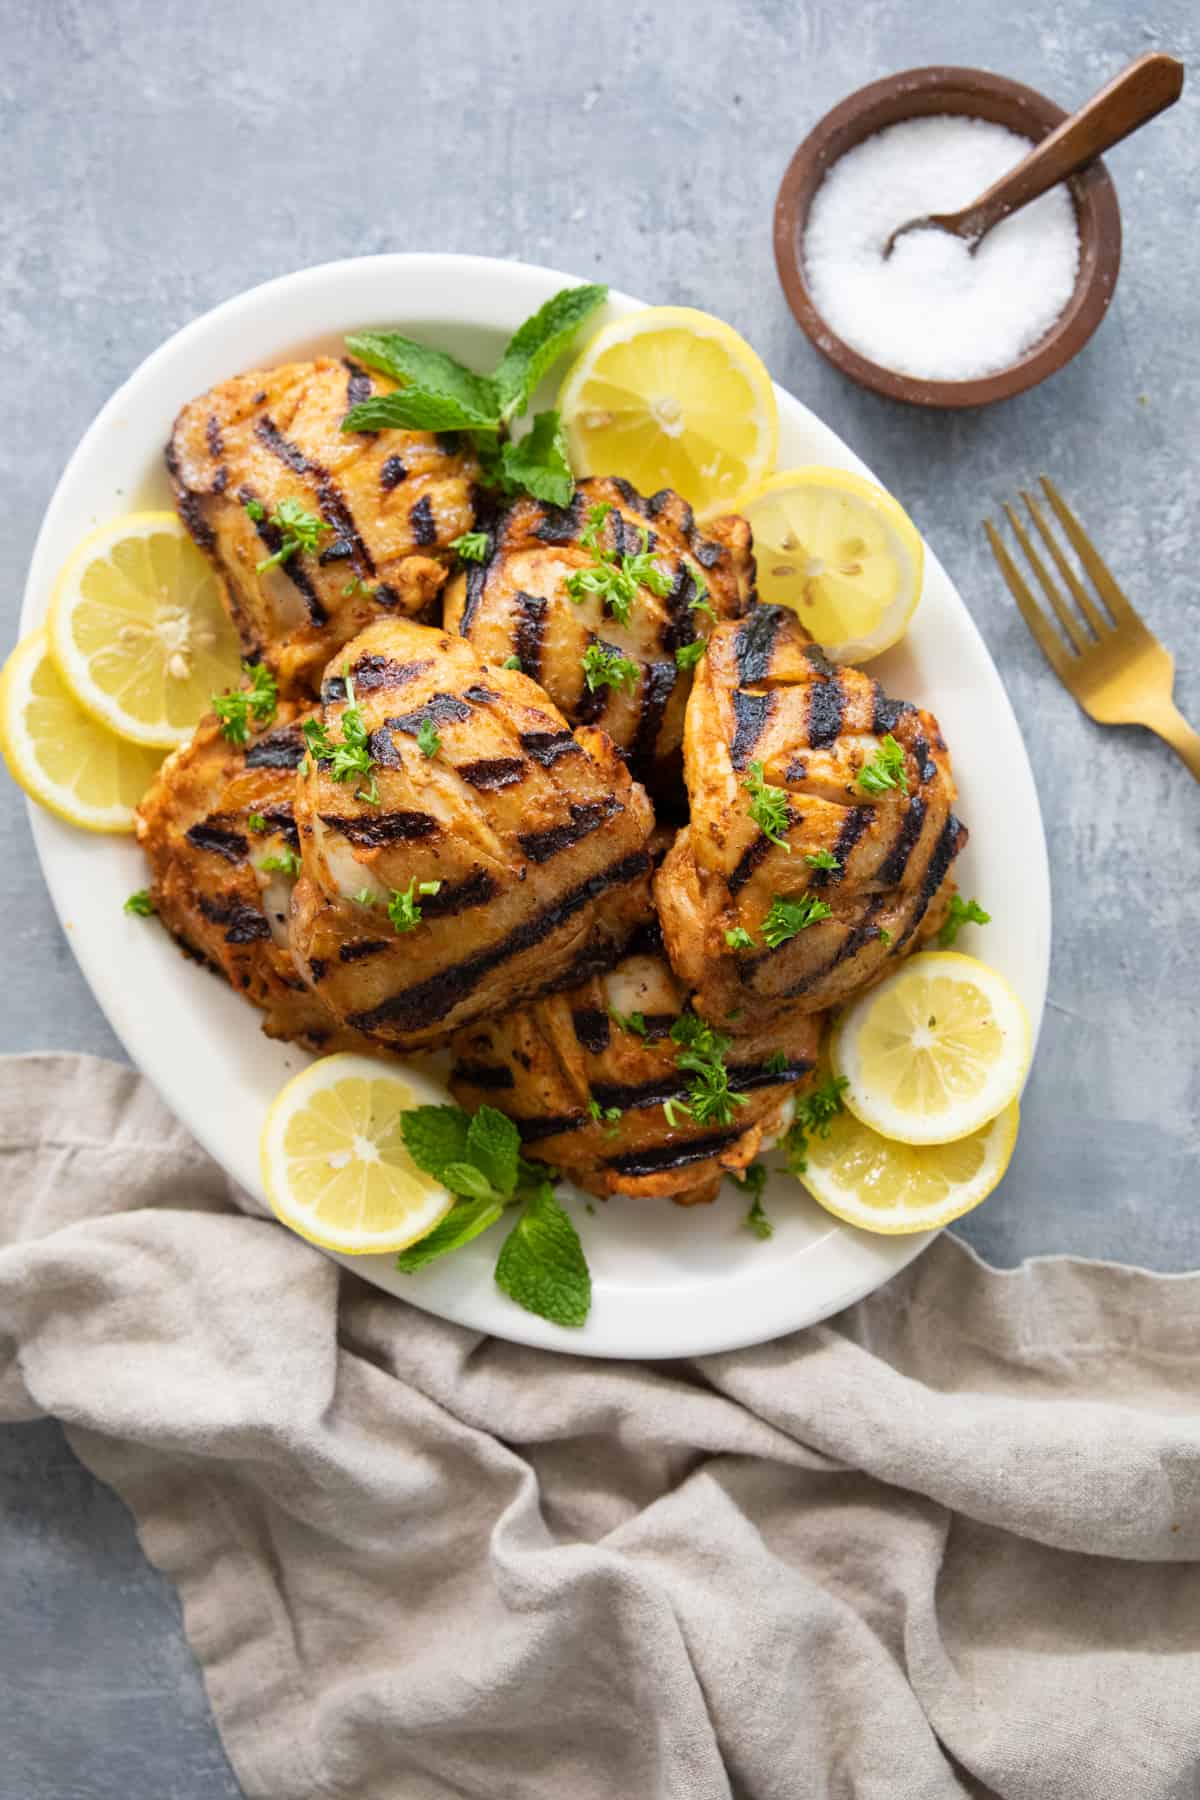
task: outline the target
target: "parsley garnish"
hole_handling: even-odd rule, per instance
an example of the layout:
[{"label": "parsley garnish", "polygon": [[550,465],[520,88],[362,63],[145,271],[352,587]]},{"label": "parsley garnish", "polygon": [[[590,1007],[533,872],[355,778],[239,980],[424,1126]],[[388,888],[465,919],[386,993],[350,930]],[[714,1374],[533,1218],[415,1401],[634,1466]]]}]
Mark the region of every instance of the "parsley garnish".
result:
[{"label": "parsley garnish", "polygon": [[676,1130],[691,1120],[691,1110],[687,1103],[675,1097],[670,1097],[662,1102],[662,1110],[669,1126]]},{"label": "parsley garnish", "polygon": [[749,762],[747,776],[742,785],[751,795],[748,811],[750,817],[768,839],[790,854],[791,847],[782,834],[787,830],[791,822],[790,808],[787,790],[765,782],[762,761]]},{"label": "parsley garnish", "polygon": [[376,895],[374,890],[364,886],[354,894],[354,902],[361,907],[368,908],[375,904]]},{"label": "parsley garnish", "polygon": [[605,520],[613,510],[612,503],[600,502],[593,505],[588,512],[585,525],[580,537],[581,546],[595,550],[599,549],[599,536]]},{"label": "parsley garnish", "polygon": [[465,562],[481,562],[485,560],[489,547],[489,537],[486,532],[476,531],[468,531],[452,540],[449,547]]},{"label": "parsley garnish", "polygon": [[752,1162],[741,1176],[730,1173],[735,1186],[752,1197],[752,1203],[743,1220],[743,1226],[761,1240],[769,1239],[773,1234],[773,1226],[762,1206],[761,1196],[767,1180],[767,1171],[764,1165],[758,1162]]},{"label": "parsley garnish", "polygon": [[417,736],[418,748],[427,759],[435,756],[441,747],[441,739],[433,720],[427,715],[421,722]]},{"label": "parsley garnish", "polygon": [[617,687],[627,691],[636,686],[640,673],[639,664],[621,654],[618,650],[609,648],[598,642],[592,642],[588,647],[580,661],[589,690],[594,692],[601,686]]},{"label": "parsley garnish", "polygon": [[266,873],[281,873],[297,877],[301,871],[301,857],[288,847],[282,851],[266,857],[257,863],[257,868]]},{"label": "parsley garnish", "polygon": [[634,1011],[627,1015],[622,1014],[611,1006],[608,1010],[610,1017],[619,1028],[629,1033],[643,1037],[647,1036],[647,1024],[644,1014],[640,1011]]},{"label": "parsley garnish", "polygon": [[213,710],[221,721],[221,735],[233,744],[244,745],[248,742],[251,717],[256,724],[267,724],[274,718],[278,701],[278,689],[275,677],[265,665],[242,662],[243,672],[250,677],[250,686],[211,696]]},{"label": "parsley garnish", "polygon": [[247,816],[247,825],[250,832],[257,834],[265,833],[269,828],[268,821],[264,815],[258,812],[252,811]]},{"label": "parsley garnish", "polygon": [[891,733],[883,737],[881,744],[871,761],[860,770],[857,779],[858,786],[868,793],[877,794],[898,787],[907,795],[909,791],[905,763],[905,752]]},{"label": "parsley garnish", "polygon": [[693,1076],[685,1109],[696,1123],[723,1125],[730,1123],[734,1115],[734,1108],[748,1103],[748,1096],[731,1092],[724,1058],[732,1039],[716,1031],[693,1013],[684,1013],[675,1022],[669,1035],[678,1047],[676,1065]]},{"label": "parsley garnish", "polygon": [[688,644],[679,646],[675,652],[676,667],[685,672],[693,669],[706,652],[707,644],[706,639],[700,638]]},{"label": "parsley garnish", "polygon": [[343,596],[351,596],[357,594],[365,598],[372,598],[376,590],[360,577],[356,576],[343,585],[342,592]]},{"label": "parsley garnish", "polygon": [[848,1084],[847,1077],[834,1077],[797,1100],[793,1122],[783,1140],[783,1145],[791,1172],[799,1177],[807,1171],[807,1143],[810,1136],[829,1137],[833,1118],[844,1109],[841,1094]]},{"label": "parsley garnish", "polygon": [[764,942],[773,950],[812,925],[832,915],[832,907],[811,893],[804,893],[795,901],[776,895],[760,927]]},{"label": "parsley garnish", "polygon": [[506,669],[521,671],[522,666],[520,657],[514,654],[506,658],[500,666]]},{"label": "parsley garnish", "polygon": [[886,947],[890,946],[892,942],[892,935],[887,928],[879,927],[879,941]]},{"label": "parsley garnish", "polygon": [[688,604],[690,610],[707,614],[714,627],[720,622],[709,598],[706,578],[698,567],[691,571],[695,594]]},{"label": "parsley garnish", "polygon": [[244,509],[251,520],[257,523],[262,521],[265,516],[265,509],[258,500],[251,498],[244,503]]},{"label": "parsley garnish", "polygon": [[641,549],[633,555],[599,547],[596,535],[612,506],[607,503],[601,503],[589,510],[587,526],[581,540],[594,550],[597,560],[591,567],[573,571],[565,580],[568,597],[578,605],[587,595],[598,595],[609,613],[622,625],[628,624],[633,603],[642,585],[661,598],[671,591],[671,579],[648,552],[649,532],[644,526],[640,528]]},{"label": "parsley garnish", "polygon": [[[340,782],[371,774],[372,762],[369,750],[369,736],[361,710],[356,698],[353,681],[347,668],[344,675],[347,699],[341,714],[342,740],[338,741],[331,739],[323,722],[316,719],[306,719],[300,727],[308,749],[315,760],[328,766],[328,772],[333,780]],[[356,790],[356,796],[372,804],[379,804],[377,784],[372,776],[370,790]]]},{"label": "parsley garnish", "polygon": [[388,916],[398,935],[415,929],[422,922],[422,910],[416,896],[433,896],[439,892],[442,884],[439,880],[428,881],[417,884],[415,875],[410,881],[406,890],[392,890],[387,908]]},{"label": "parsley garnish", "polygon": [[948,914],[938,933],[937,941],[940,948],[947,949],[955,943],[963,926],[970,923],[982,925],[991,922],[991,916],[975,899],[965,902],[956,894],[950,898]]},{"label": "parsley garnish", "polygon": [[765,1071],[770,1074],[779,1075],[786,1073],[789,1063],[787,1054],[778,1049],[768,1057],[764,1064]]},{"label": "parsley garnish", "polygon": [[729,948],[736,950],[754,948],[755,941],[751,933],[741,925],[725,931],[725,941]]},{"label": "parsley garnish", "polygon": [[841,866],[839,861],[827,848],[813,853],[806,853],[804,860],[813,868],[827,870],[837,870]]},{"label": "parsley garnish", "polygon": [[318,515],[310,512],[298,500],[286,499],[280,501],[269,522],[281,535],[280,547],[270,556],[256,564],[256,573],[260,575],[270,569],[287,561],[299,551],[311,553],[317,550],[321,536],[332,528]]},{"label": "parsley garnish", "polygon": [[606,1134],[608,1136],[615,1136],[619,1122],[622,1117],[622,1109],[615,1106],[605,1108],[594,1098],[589,1101],[587,1109],[588,1115],[594,1122],[607,1124],[610,1128]]},{"label": "parsley garnish", "polygon": [[153,901],[149,890],[145,889],[132,892],[123,904],[123,911],[128,914],[144,917],[151,916],[156,913],[156,907]]}]

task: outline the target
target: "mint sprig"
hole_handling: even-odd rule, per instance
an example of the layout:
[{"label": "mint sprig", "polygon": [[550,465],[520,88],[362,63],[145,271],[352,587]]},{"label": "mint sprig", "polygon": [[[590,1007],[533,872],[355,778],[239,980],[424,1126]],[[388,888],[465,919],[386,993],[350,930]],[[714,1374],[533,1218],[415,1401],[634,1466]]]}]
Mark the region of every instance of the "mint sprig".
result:
[{"label": "mint sprig", "polygon": [[558,357],[565,352],[576,332],[586,318],[607,299],[608,288],[602,284],[586,284],[559,291],[520,327],[511,340],[492,377],[500,396],[501,417],[506,421],[525,412],[532,394]]},{"label": "mint sprig", "polygon": [[583,1326],[590,1310],[592,1288],[589,1268],[575,1227],[547,1181],[532,1193],[502,1248],[495,1271],[496,1282],[504,1292],[526,1310],[566,1327]]}]

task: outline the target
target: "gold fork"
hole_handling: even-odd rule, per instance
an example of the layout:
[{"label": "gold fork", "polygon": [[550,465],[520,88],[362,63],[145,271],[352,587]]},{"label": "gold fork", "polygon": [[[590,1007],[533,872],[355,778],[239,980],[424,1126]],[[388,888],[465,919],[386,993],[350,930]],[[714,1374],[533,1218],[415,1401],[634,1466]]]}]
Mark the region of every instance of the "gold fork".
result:
[{"label": "gold fork", "polygon": [[1020,493],[1036,529],[1079,611],[1072,612],[1011,504],[1003,507],[1019,544],[1048,601],[1061,632],[1049,621],[989,519],[983,522],[994,557],[1030,631],[1064,686],[1092,718],[1102,724],[1141,724],[1165,740],[1200,781],[1200,734],[1189,725],[1173,704],[1174,658],[1142,622],[1053,482],[1043,475],[1040,483],[1049,505],[1095,588],[1104,609],[1096,604],[1067,560],[1036,499],[1023,489]]}]

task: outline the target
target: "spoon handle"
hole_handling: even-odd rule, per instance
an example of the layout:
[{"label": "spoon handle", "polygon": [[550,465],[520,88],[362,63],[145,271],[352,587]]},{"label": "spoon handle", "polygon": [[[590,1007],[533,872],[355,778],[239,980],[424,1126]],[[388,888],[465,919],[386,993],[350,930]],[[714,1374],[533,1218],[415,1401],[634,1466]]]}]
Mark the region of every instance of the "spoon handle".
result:
[{"label": "spoon handle", "polygon": [[1081,108],[1046,137],[1021,162],[1003,176],[960,216],[964,234],[977,239],[1000,221],[1073,174],[1178,100],[1183,88],[1184,64],[1169,54],[1155,50],[1138,57]]}]

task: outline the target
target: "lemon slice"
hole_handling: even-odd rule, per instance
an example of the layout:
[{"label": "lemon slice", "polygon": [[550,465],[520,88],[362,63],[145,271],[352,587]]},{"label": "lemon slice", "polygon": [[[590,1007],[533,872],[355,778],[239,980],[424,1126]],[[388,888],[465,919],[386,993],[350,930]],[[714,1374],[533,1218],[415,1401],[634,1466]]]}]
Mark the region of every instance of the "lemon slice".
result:
[{"label": "lemon slice", "polygon": [[88,537],[71,556],[58,578],[48,620],[51,649],[64,679],[83,708],[110,729],[136,743],[168,748],[187,740],[216,692],[240,683],[238,638],[224,611],[218,579],[208,561],[173,513],[149,512],[118,516]]},{"label": "lemon slice", "polygon": [[992,1192],[1006,1171],[1018,1135],[1019,1105],[1013,1100],[990,1124],[950,1144],[916,1146],[894,1142],[879,1135],[849,1112],[838,1113],[830,1123],[828,1137],[813,1135],[807,1142],[807,1169],[800,1179],[817,1203],[843,1221],[876,1233],[897,1234],[939,1229],[979,1204]]},{"label": "lemon slice", "polygon": [[558,401],[576,474],[622,476],[647,496],[666,486],[677,490],[702,514],[727,508],[743,488],[760,480],[774,464],[778,437],[777,407],[770,377],[756,353],[729,325],[707,313],[683,307],[658,307],[632,313],[601,330],[586,345],[563,382]]},{"label": "lemon slice", "polygon": [[1023,1004],[1006,979],[990,966],[959,953],[919,954],[847,1008],[833,1030],[830,1052],[835,1074],[846,1078],[843,1102],[864,1123],[886,1137],[910,1144],[944,1144],[966,1137],[993,1119],[1018,1096],[1031,1056],[1031,1033]]},{"label": "lemon slice", "polygon": [[275,1098],[264,1127],[260,1151],[264,1185],[277,1216],[301,1236],[328,1249],[350,1255],[398,1251],[428,1233],[454,1205],[451,1193],[416,1166],[404,1146],[400,1123],[403,1113],[417,1105],[449,1103],[449,1095],[435,1082],[411,1068],[387,1065],[362,1055],[343,1053],[319,1059],[294,1077]]},{"label": "lemon slice", "polygon": [[759,600],[789,606],[834,661],[861,664],[900,640],[918,604],[923,581],[924,551],[921,537],[902,507],[885,491],[860,476],[836,468],[807,467],[776,473],[738,498],[736,509],[750,521],[754,537]]},{"label": "lemon slice", "polygon": [[0,676],[0,746],[11,775],[32,799],[69,822],[97,832],[133,832],[135,808],[149,786],[162,759],[161,753],[121,741],[82,710],[64,685],[49,652],[45,630],[38,630],[21,641],[8,659]]}]

